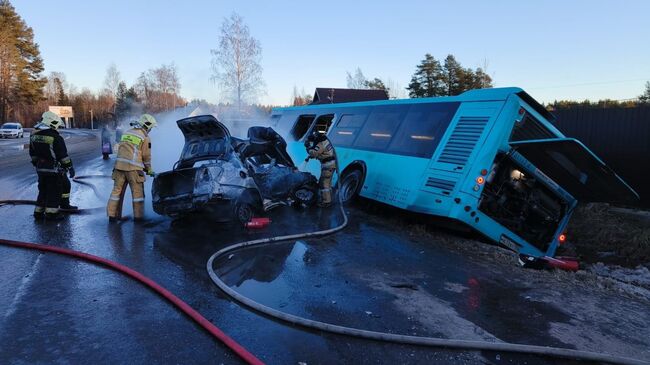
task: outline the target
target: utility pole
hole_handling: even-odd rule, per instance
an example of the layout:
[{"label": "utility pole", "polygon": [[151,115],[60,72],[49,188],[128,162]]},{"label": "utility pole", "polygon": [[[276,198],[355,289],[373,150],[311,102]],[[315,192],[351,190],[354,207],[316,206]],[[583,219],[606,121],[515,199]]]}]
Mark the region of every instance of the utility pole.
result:
[{"label": "utility pole", "polygon": [[94,128],[93,113],[93,111],[91,108],[90,113],[91,129],[92,131]]}]

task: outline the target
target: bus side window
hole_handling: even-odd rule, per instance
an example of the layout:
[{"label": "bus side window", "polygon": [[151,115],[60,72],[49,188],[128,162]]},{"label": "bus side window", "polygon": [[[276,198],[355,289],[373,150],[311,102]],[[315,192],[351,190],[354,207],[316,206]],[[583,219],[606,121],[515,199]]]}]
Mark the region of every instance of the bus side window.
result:
[{"label": "bus side window", "polygon": [[318,132],[322,134],[327,134],[331,126],[334,119],[334,114],[329,114],[327,115],[323,115],[318,117],[312,130],[316,130]]},{"label": "bus side window", "polygon": [[409,107],[401,105],[383,109],[376,109],[371,113],[360,132],[358,137],[354,143],[355,147],[372,150],[385,150],[389,145],[397,128],[400,124],[405,114],[405,110]]},{"label": "bus side window", "polygon": [[366,118],[367,114],[363,113],[364,114],[343,114],[339,119],[335,127],[330,134],[329,138],[332,143],[336,145],[347,146],[351,146]]},{"label": "bus side window", "polygon": [[315,118],[315,115],[301,115],[298,119],[292,130],[291,134],[294,138],[297,141],[303,138],[306,133],[311,125]]},{"label": "bus side window", "polygon": [[458,106],[458,103],[437,103],[433,104],[427,104],[413,105],[409,110],[404,120],[388,148],[388,152],[407,155],[427,158],[431,158],[439,142],[455,113]]}]

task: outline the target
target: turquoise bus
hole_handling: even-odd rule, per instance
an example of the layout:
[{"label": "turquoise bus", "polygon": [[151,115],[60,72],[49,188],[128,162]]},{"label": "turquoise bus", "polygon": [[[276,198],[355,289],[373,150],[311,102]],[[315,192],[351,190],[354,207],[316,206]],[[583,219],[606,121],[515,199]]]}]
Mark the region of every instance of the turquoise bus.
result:
[{"label": "turquoise bus", "polygon": [[[296,162],[306,158],[303,142],[313,129],[327,134],[336,149],[341,171],[339,193],[345,202],[360,196],[410,211],[454,219],[478,231],[493,241],[530,258],[551,258],[566,238],[565,229],[578,201],[627,203],[638,199],[638,195],[602,161],[578,140],[566,137],[553,126],[554,116],[520,88],[495,88],[468,91],[458,96],[313,105],[273,109],[271,116],[271,126],[286,136],[289,153]],[[318,177],[320,167],[314,161],[307,166]]]}]

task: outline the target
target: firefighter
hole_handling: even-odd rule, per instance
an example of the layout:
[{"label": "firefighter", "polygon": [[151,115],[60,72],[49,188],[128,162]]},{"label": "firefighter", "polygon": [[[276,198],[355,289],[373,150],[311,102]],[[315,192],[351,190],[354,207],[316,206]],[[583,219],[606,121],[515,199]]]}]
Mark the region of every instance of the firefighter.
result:
[{"label": "firefighter", "polygon": [[145,174],[154,176],[151,164],[151,144],[148,134],[157,124],[155,118],[148,114],[144,114],[135,122],[131,123],[132,128],[123,133],[117,148],[117,156],[112,176],[114,186],[107,205],[107,213],[110,221],[113,222],[121,218],[123,201],[127,185],[130,186],[132,198],[134,220],[139,221],[144,220],[144,190]]},{"label": "firefighter", "polygon": [[[62,193],[61,184],[65,174],[69,173],[72,178],[76,175],[67,151],[65,142],[57,130],[64,123],[57,114],[48,111],[43,113],[41,121],[30,137],[30,144],[29,151],[32,163],[36,169],[38,177],[38,194],[36,206],[34,212],[34,217],[58,220],[64,218],[58,209],[61,204]],[[66,204],[69,206],[69,199]]]},{"label": "firefighter", "polygon": [[304,144],[308,154],[308,157],[304,160],[307,161],[312,158],[320,161],[321,165],[321,174],[319,179],[320,195],[321,198],[319,204],[320,207],[329,207],[332,202],[332,178],[337,166],[336,155],[334,147],[325,134],[320,133],[314,130],[306,140]]}]

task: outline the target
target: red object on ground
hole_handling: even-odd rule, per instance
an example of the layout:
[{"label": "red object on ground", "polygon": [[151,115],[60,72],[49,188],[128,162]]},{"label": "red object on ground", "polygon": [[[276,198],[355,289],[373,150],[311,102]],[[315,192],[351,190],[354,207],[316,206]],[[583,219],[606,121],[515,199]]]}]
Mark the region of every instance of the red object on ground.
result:
[{"label": "red object on ground", "polygon": [[559,256],[555,258],[546,256],[543,259],[549,267],[569,271],[578,271],[579,267],[579,262],[576,258]]},{"label": "red object on ground", "polygon": [[269,218],[252,218],[251,221],[246,223],[245,226],[247,228],[251,228],[258,229],[263,228],[267,226],[271,223],[271,219]]},{"label": "red object on ground", "polygon": [[55,253],[81,259],[88,262],[106,267],[132,278],[148,287],[158,294],[166,299],[179,309],[234,352],[243,360],[249,364],[260,365],[264,363],[235,341],[186,303],[166,289],[152,280],[138,272],[125,266],[110,260],[89,254],[59,247],[46,245],[0,239],[0,244],[8,246]]}]

